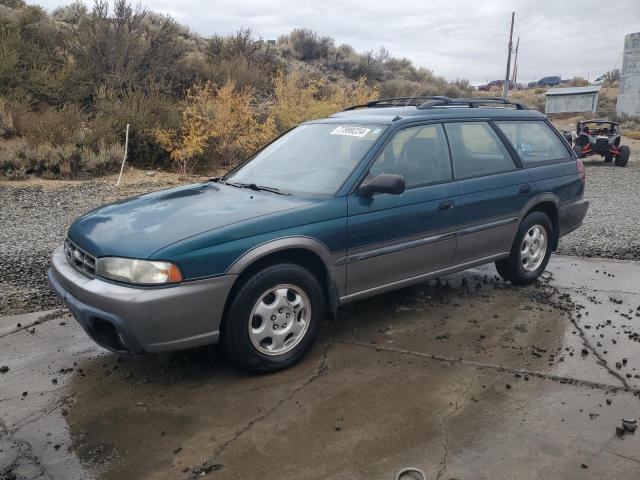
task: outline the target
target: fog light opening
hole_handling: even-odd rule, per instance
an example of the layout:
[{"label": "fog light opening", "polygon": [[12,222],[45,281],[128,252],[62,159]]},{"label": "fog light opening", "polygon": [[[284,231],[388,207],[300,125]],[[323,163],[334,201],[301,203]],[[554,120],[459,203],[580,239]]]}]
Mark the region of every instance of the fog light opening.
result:
[{"label": "fog light opening", "polygon": [[94,317],[91,329],[91,335],[97,343],[106,348],[119,353],[128,353],[131,349],[126,337],[124,333],[109,321],[100,318]]}]

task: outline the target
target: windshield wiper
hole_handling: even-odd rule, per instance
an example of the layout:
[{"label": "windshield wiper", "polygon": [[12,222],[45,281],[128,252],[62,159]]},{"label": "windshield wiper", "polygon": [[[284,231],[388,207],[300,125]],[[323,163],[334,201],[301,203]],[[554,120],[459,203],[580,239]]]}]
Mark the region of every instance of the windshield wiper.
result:
[{"label": "windshield wiper", "polygon": [[282,195],[291,196],[292,194],[288,192],[283,192],[278,189],[279,188],[265,186],[257,185],[254,183],[251,183],[247,184],[237,184],[244,188],[248,188],[253,190],[256,191],[266,191],[277,194]]},{"label": "windshield wiper", "polygon": [[288,192],[282,192],[277,188],[258,185],[254,183],[237,183],[231,182],[227,180],[221,179],[211,179],[214,181],[227,185],[239,188],[247,188],[256,191],[266,191],[277,194],[282,195],[291,196],[292,194]]},{"label": "windshield wiper", "polygon": [[209,178],[208,182],[220,183],[226,185],[227,185],[238,188],[246,188],[246,184],[236,183],[226,180],[222,177],[218,177],[210,179]]}]

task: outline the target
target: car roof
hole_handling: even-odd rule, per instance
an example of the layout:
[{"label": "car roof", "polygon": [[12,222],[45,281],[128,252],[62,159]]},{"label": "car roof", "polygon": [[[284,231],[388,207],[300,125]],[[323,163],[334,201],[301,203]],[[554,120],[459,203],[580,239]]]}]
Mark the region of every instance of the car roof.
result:
[{"label": "car roof", "polygon": [[351,123],[376,124],[408,123],[423,120],[490,119],[541,119],[545,116],[534,110],[522,110],[506,107],[465,107],[459,106],[437,107],[426,109],[421,109],[415,106],[388,106],[383,107],[368,107],[342,111],[334,114],[327,118],[307,123],[343,123],[347,121]]}]

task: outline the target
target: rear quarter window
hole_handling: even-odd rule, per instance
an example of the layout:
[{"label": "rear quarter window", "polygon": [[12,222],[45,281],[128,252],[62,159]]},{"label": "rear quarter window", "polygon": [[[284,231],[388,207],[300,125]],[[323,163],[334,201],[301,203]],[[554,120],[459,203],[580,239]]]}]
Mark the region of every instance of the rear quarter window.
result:
[{"label": "rear quarter window", "polygon": [[522,161],[524,165],[534,165],[537,163],[570,159],[570,155],[566,148],[558,137],[545,122],[539,121],[501,121],[495,123],[504,134],[515,150]]}]

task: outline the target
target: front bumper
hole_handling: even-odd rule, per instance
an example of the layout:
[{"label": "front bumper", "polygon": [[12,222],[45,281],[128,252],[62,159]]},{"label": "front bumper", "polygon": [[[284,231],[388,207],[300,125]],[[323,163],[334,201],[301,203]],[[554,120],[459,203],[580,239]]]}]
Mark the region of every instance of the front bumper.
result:
[{"label": "front bumper", "polygon": [[148,288],[140,288],[115,284],[96,278],[90,278],[79,272],[69,264],[60,246],[52,255],[50,268],[47,275],[51,287],[66,305],[90,337],[100,345],[113,351],[135,353],[143,351],[152,352],[177,350],[218,342],[220,326],[227,297],[237,276],[227,275],[201,280],[185,282],[175,286]]},{"label": "front bumper", "polygon": [[563,202],[559,205],[559,217],[560,237],[561,237],[571,232],[581,226],[586,215],[589,206],[589,202],[583,198],[580,198]]}]

